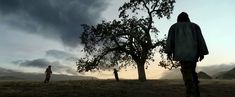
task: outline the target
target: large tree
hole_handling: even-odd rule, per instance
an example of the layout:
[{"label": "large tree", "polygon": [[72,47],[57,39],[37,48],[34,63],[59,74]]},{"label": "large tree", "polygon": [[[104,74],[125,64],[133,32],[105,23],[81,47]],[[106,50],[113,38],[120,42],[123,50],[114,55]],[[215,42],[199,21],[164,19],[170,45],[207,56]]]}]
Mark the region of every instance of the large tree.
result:
[{"label": "large tree", "polygon": [[86,57],[82,58],[78,60],[77,65],[79,71],[87,71],[95,69],[107,69],[116,65],[119,64],[119,67],[123,67],[131,65],[137,67],[139,80],[144,81],[146,80],[145,70],[145,66],[148,61],[153,60],[153,57],[156,50],[153,50],[158,46],[162,48],[164,47],[164,39],[157,39],[158,31],[154,24],[154,17],[161,18],[165,17],[169,19],[172,12],[175,0],[130,0],[126,2],[119,8],[120,14],[119,13],[120,20],[107,21],[103,21],[102,23],[92,26],[86,24],[82,25],[84,30],[81,36],[81,41],[84,46],[84,52],[86,53]]}]

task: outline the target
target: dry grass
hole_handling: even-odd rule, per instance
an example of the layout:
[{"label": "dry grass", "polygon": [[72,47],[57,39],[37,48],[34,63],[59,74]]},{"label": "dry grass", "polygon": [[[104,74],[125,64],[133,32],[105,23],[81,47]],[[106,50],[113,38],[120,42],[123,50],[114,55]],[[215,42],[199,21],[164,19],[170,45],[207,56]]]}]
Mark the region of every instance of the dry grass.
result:
[{"label": "dry grass", "polygon": [[[134,80],[123,80],[119,82],[112,80],[80,80],[78,81],[62,81],[52,82],[48,84],[45,84],[41,82],[35,81],[0,81],[0,97],[185,97],[183,81],[179,80],[149,80],[145,82],[141,82]],[[202,80],[200,85],[201,91],[201,97],[235,97],[235,80]]]}]

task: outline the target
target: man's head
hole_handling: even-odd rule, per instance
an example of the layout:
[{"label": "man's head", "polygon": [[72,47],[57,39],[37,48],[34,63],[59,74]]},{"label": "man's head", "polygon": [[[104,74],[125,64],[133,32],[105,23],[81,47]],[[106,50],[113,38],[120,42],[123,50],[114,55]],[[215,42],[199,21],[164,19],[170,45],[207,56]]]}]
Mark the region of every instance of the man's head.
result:
[{"label": "man's head", "polygon": [[179,14],[177,20],[177,22],[190,22],[190,20],[187,13],[185,12],[183,12]]}]

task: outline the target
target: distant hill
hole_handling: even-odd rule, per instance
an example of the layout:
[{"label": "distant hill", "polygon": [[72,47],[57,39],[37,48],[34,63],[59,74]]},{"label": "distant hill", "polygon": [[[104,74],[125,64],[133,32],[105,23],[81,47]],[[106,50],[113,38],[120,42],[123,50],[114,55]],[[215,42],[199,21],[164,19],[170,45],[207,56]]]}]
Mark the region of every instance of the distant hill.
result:
[{"label": "distant hill", "polygon": [[[18,72],[13,70],[3,69],[5,68],[0,68],[0,80],[32,80],[39,81],[44,80],[45,76],[45,74],[35,73],[28,73]],[[65,75],[53,74],[51,78],[52,82],[54,79],[54,81],[65,80],[77,80],[92,79],[98,79],[94,77],[84,76],[71,76]]]},{"label": "distant hill", "polygon": [[223,72],[215,78],[220,79],[235,79],[235,66],[234,68],[228,71],[224,72]]},{"label": "distant hill", "polygon": [[199,72],[198,73],[198,78],[201,79],[211,79],[213,78],[206,73],[201,71]]},{"label": "distant hill", "polygon": [[0,80],[25,80],[23,78],[11,76],[0,76]]}]

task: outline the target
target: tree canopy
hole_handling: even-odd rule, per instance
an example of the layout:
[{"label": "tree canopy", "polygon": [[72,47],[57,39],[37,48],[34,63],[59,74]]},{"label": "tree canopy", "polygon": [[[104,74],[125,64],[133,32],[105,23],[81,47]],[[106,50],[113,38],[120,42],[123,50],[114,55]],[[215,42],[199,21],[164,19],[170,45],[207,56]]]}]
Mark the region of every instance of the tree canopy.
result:
[{"label": "tree canopy", "polygon": [[[118,64],[120,68],[127,66],[136,66],[138,70],[139,80],[143,81],[146,80],[145,71],[145,66],[148,61],[154,60],[153,57],[156,50],[153,50],[157,47],[161,48],[159,52],[161,54],[163,53],[165,44],[165,39],[159,39],[153,36],[157,36],[159,32],[154,25],[154,17],[162,18],[165,17],[169,19],[174,7],[175,0],[129,0],[129,2],[126,2],[119,8],[120,14],[119,13],[120,20],[107,21],[103,21],[96,25],[92,25],[82,24],[83,32],[81,36],[81,41],[84,46],[84,52],[86,53],[86,57],[79,59],[77,63],[77,68],[80,72],[84,71],[88,71],[94,69],[108,69]],[[160,65],[168,67],[162,63],[166,62],[162,60]]]}]

